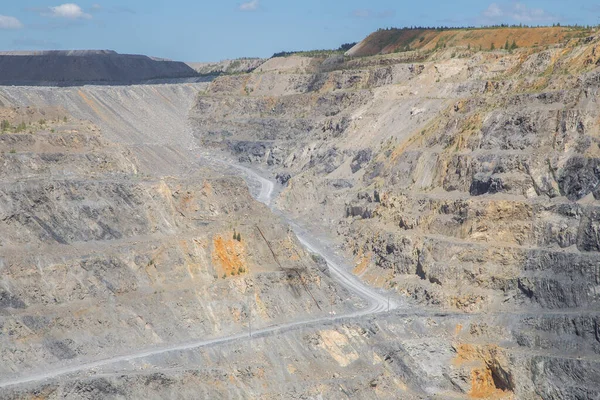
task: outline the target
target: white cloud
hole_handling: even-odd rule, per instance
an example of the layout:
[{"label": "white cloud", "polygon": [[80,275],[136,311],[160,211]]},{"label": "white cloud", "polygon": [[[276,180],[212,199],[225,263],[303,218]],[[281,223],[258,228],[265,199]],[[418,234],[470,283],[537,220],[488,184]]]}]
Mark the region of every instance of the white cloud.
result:
[{"label": "white cloud", "polygon": [[514,4],[512,17],[516,20],[526,22],[546,21],[554,19],[554,16],[549,14],[544,10],[539,8],[529,8],[525,5],[518,2]]},{"label": "white cloud", "polygon": [[258,9],[259,5],[259,0],[250,0],[252,1],[245,2],[241,4],[240,3],[239,10],[242,11],[254,11]]},{"label": "white cloud", "polygon": [[53,7],[49,7],[43,14],[45,16],[70,19],[90,19],[93,17],[89,14],[85,13],[79,5],[72,3],[68,3]]},{"label": "white cloud", "polygon": [[493,19],[501,17],[505,14],[504,13],[498,4],[494,3],[493,3],[481,14],[485,17]]},{"label": "white cloud", "polygon": [[494,3],[490,4],[488,8],[481,13],[481,15],[487,22],[496,23],[509,22],[509,21],[529,23],[544,22],[548,22],[556,19],[555,15],[551,14],[540,8],[531,8],[524,4],[518,1],[507,4],[502,4]]},{"label": "white cloud", "polygon": [[23,28],[23,24],[17,18],[10,16],[8,16],[0,15],[0,29],[18,29]]}]

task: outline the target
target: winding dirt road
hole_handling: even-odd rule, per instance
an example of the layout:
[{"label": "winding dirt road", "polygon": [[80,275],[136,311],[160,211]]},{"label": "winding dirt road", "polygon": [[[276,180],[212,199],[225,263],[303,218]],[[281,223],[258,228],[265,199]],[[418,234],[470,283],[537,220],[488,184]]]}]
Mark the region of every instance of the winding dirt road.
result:
[{"label": "winding dirt road", "polygon": [[[247,167],[227,162],[207,155],[202,157],[214,164],[220,164],[240,171],[250,185],[254,184],[258,191],[255,195],[257,200],[271,207],[273,211],[280,215],[290,224],[301,243],[311,252],[320,255],[327,262],[332,278],[336,279],[339,283],[368,302],[368,307],[353,313],[331,316],[293,322],[256,330],[252,332],[252,337],[272,335],[293,329],[334,321],[339,321],[345,319],[371,315],[398,308],[398,304],[364,284],[343,267],[343,262],[330,250],[324,246],[321,242],[317,242],[309,232],[272,205],[275,191],[275,183],[263,177]],[[249,334],[245,332],[225,337],[136,351],[131,353],[112,357],[96,361],[73,365],[42,372],[21,376],[0,382],[0,389],[15,386],[50,380],[66,375],[92,370],[101,367],[122,362],[126,362],[171,352],[187,350],[216,345],[229,343],[250,338]]]}]

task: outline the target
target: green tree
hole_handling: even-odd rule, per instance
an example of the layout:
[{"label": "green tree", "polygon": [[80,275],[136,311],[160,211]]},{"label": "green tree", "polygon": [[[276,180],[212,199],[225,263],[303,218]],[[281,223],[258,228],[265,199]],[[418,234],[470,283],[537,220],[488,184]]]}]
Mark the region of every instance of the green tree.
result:
[{"label": "green tree", "polygon": [[236,238],[238,242],[241,242],[241,234],[239,233],[237,233],[237,238]]},{"label": "green tree", "polygon": [[340,46],[338,50],[341,51],[348,51],[358,43],[354,42],[352,43],[345,43]]},{"label": "green tree", "polygon": [[10,129],[10,124],[7,120],[3,120],[0,124],[0,127],[2,131],[8,131],[6,130]]},{"label": "green tree", "polygon": [[490,48],[490,50],[493,50],[491,51],[495,50],[495,44],[496,43],[492,42]]},{"label": "green tree", "polygon": [[515,40],[514,39],[511,45],[511,50],[514,50],[518,48],[518,47]]},{"label": "green tree", "polygon": [[510,45],[508,39],[507,39],[505,43],[504,49],[507,50],[511,49],[510,48]]}]

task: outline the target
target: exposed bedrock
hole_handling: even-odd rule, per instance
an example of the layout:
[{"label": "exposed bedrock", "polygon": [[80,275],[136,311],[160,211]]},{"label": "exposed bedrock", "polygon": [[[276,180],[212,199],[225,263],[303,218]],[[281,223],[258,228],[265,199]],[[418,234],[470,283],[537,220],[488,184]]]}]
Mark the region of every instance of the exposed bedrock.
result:
[{"label": "exposed bedrock", "polygon": [[[445,51],[417,64],[407,64],[403,55],[378,56],[390,65],[383,68],[368,58],[342,61],[334,68],[318,59],[272,59],[248,76],[217,78],[198,99],[191,118],[197,123],[196,136],[203,144],[227,149],[241,161],[263,165],[284,178],[279,205],[318,228],[335,229],[336,238],[356,260],[354,273],[371,284],[391,289],[426,306],[449,311],[494,314],[487,323],[491,333],[482,341],[477,340],[464,346],[497,346],[508,354],[502,368],[489,361],[490,379],[504,394],[513,393],[520,398],[594,398],[600,392],[596,377],[600,370],[597,327],[600,292],[600,184],[598,104],[600,86],[595,65],[581,60],[593,54],[598,39],[574,40],[549,50],[467,54],[459,58]],[[471,381],[470,391],[485,397],[491,393],[478,392],[479,384]],[[511,321],[504,331],[496,330],[510,317]],[[488,378],[473,369],[480,383]]]},{"label": "exposed bedrock", "polygon": [[[0,397],[7,398],[216,398],[467,398],[586,399],[600,397],[600,223],[599,72],[595,58],[598,39],[587,37],[543,48],[488,52],[440,48],[429,55],[410,52],[362,58],[274,58],[251,68],[253,72],[220,77],[210,83],[123,86],[43,87],[7,87],[0,89],[0,272]],[[335,253],[337,245],[354,262],[350,271],[369,285],[395,292],[407,307],[376,315],[346,316],[367,309],[366,301],[338,283],[324,259],[305,250],[285,222],[252,198],[244,182],[198,154],[223,149],[243,164],[268,170],[279,183],[277,206],[309,228]]]}]

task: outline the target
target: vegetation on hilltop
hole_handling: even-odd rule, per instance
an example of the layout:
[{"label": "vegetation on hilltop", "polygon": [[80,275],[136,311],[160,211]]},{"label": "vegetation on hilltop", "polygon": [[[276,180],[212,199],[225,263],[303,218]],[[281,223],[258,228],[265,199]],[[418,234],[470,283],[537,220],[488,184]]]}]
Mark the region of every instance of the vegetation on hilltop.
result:
[{"label": "vegetation on hilltop", "polygon": [[529,47],[553,45],[575,38],[581,38],[591,35],[599,27],[591,26],[572,25],[562,26],[559,22],[549,26],[532,26],[524,24],[508,24],[488,25],[479,27],[469,26],[461,27],[439,26],[435,27],[417,26],[404,27],[400,28],[391,27],[379,29],[359,43],[345,43],[337,49],[325,49],[302,51],[283,51],[275,53],[271,58],[295,56],[322,58],[343,54],[360,57],[411,51],[416,50],[428,52],[447,47],[462,47],[470,49],[489,49],[494,50],[498,48],[511,51],[519,47]]},{"label": "vegetation on hilltop", "polygon": [[454,28],[445,26],[435,27],[421,27],[417,26],[400,28],[390,28],[380,29],[370,35],[351,50],[349,55],[356,56],[368,56],[414,50],[429,51],[447,47],[461,47],[481,49],[497,48],[498,44],[509,42],[509,46],[501,47],[509,51],[517,47],[529,47],[553,45],[575,38],[585,37],[595,32],[596,27],[586,26],[561,26],[557,23],[551,27],[533,27],[525,25],[514,25],[502,24],[493,26],[473,27],[462,27]]},{"label": "vegetation on hilltop", "polygon": [[286,57],[295,55],[309,57],[328,57],[337,54],[343,54],[349,50],[357,44],[357,41],[352,43],[345,43],[341,45],[338,49],[323,49],[319,50],[297,51],[283,51],[275,53],[271,58]]}]

